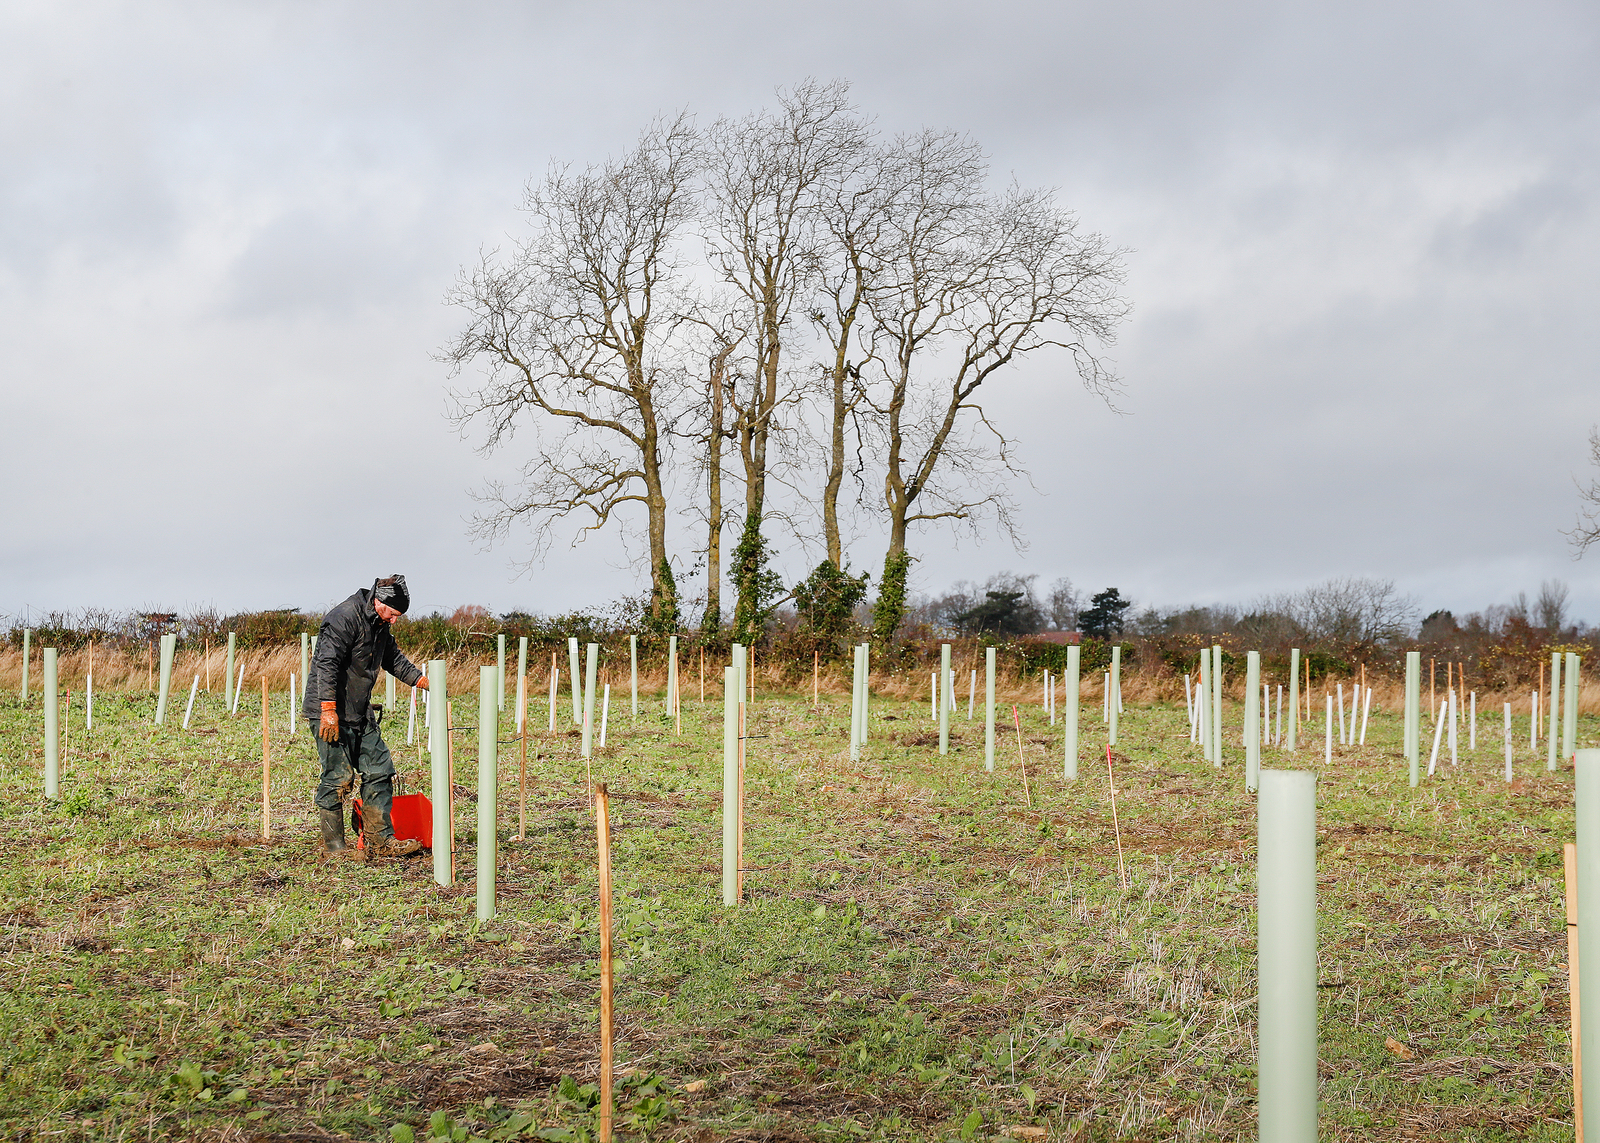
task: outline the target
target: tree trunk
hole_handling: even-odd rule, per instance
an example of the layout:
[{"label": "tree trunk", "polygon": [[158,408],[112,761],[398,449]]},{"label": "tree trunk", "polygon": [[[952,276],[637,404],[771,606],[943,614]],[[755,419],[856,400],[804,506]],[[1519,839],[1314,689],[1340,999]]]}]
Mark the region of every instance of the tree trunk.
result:
[{"label": "tree trunk", "polygon": [[721,446],[725,433],[724,418],[725,403],[724,382],[729,348],[712,357],[708,380],[709,403],[706,459],[708,498],[708,531],[706,555],[707,575],[707,599],[700,626],[703,633],[714,633],[720,629],[721,530],[723,522]]}]

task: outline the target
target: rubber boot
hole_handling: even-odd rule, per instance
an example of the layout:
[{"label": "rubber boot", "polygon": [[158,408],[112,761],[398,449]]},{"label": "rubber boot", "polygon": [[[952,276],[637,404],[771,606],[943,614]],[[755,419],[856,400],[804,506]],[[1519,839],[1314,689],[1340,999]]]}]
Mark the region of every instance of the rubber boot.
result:
[{"label": "rubber boot", "polygon": [[330,853],[344,852],[348,849],[345,836],[342,808],[329,809],[318,807],[320,828],[325,850]]},{"label": "rubber boot", "polygon": [[411,855],[420,852],[420,842],[415,839],[398,840],[393,836],[392,827],[384,821],[381,811],[375,800],[362,802],[362,818],[364,843],[369,853],[375,857],[395,857]]}]

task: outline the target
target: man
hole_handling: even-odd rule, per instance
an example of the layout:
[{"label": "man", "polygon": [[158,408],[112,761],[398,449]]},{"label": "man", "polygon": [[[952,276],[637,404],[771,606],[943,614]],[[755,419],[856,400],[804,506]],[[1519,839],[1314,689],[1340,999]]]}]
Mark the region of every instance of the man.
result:
[{"label": "man", "polygon": [[389,625],[409,608],[409,596],[403,575],[376,580],[372,588],[360,590],[325,614],[316,645],[316,654],[304,694],[302,713],[316,734],[321,776],[315,797],[324,845],[329,853],[346,850],[343,801],[352,791],[356,773],[361,777],[362,820],[366,851],[373,856],[400,856],[417,853],[421,844],[414,839],[395,840],[391,815],[395,766],[380,731],[382,707],[369,701],[380,667],[404,684],[428,689],[425,675],[398,650]]}]

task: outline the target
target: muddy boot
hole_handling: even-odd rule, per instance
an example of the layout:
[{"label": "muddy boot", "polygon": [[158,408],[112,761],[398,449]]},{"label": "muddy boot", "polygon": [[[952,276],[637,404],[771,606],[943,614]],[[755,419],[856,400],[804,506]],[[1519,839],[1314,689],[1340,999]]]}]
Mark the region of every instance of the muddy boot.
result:
[{"label": "muddy boot", "polygon": [[399,840],[393,836],[392,827],[385,821],[376,799],[362,802],[362,816],[364,843],[372,857],[395,857],[411,855],[420,852],[420,843],[414,839]]},{"label": "muddy boot", "polygon": [[320,828],[325,849],[329,854],[347,851],[342,808],[329,809],[318,807]]}]

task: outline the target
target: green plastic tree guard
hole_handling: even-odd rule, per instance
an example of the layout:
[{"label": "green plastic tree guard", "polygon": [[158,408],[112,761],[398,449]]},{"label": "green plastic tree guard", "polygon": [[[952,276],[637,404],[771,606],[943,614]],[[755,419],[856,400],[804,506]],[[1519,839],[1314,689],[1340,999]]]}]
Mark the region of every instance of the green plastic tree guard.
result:
[{"label": "green plastic tree guard", "polygon": [[630,644],[630,667],[632,694],[632,716],[636,719],[638,715],[638,650],[637,634],[630,634],[629,638]]},{"label": "green plastic tree guard", "polygon": [[1299,707],[1300,649],[1292,648],[1290,658],[1289,709],[1285,738],[1286,748],[1291,751],[1297,749],[1298,715]]},{"label": "green plastic tree guard", "polygon": [[42,690],[44,709],[44,768],[45,796],[53,800],[59,797],[59,714],[57,648],[45,647],[43,651],[43,673]]},{"label": "green plastic tree guard", "polygon": [[1213,692],[1211,697],[1212,705],[1212,759],[1215,767],[1221,769],[1223,757],[1222,744],[1223,739],[1222,724],[1223,686],[1222,649],[1219,643],[1212,646],[1212,674]]},{"label": "green plastic tree guard", "polygon": [[745,645],[736,642],[732,647],[732,661],[735,668],[738,683],[737,700],[743,704],[748,693],[747,665],[747,649]]},{"label": "green plastic tree guard", "polygon": [[478,813],[476,855],[476,918],[481,923],[493,919],[496,909],[497,830],[497,763],[499,696],[495,685],[504,678],[503,662],[497,666],[480,666],[480,683],[478,729]]},{"label": "green plastic tree guard", "polygon": [[1114,645],[1111,650],[1111,664],[1109,694],[1107,705],[1109,713],[1108,743],[1112,746],[1117,746],[1118,735],[1120,696],[1120,679],[1121,649],[1120,645]]},{"label": "green plastic tree guard", "polygon": [[674,713],[674,704],[678,685],[677,636],[672,634],[669,638],[667,669],[668,667],[665,701],[665,709],[670,718]]},{"label": "green plastic tree guard", "polygon": [[449,743],[447,721],[447,663],[443,660],[431,660],[428,665],[428,690],[429,706],[438,703],[441,714],[441,718],[431,720],[428,728],[431,769],[432,831],[432,851],[435,881],[442,887],[451,887],[452,881],[453,823],[450,813]]},{"label": "green plastic tree guard", "polygon": [[154,721],[158,725],[164,724],[167,701],[169,697],[175,651],[175,634],[161,636],[159,648],[159,688],[157,708]]},{"label": "green plastic tree guard", "polygon": [[949,724],[950,720],[949,681],[951,670],[951,645],[942,642],[940,652],[939,700],[938,706],[939,714],[939,754],[945,755],[949,754]]},{"label": "green plastic tree guard", "polygon": [[1563,657],[1560,652],[1552,652],[1551,665],[1550,699],[1548,717],[1547,750],[1547,770],[1552,771],[1558,769],[1559,750],[1560,716],[1562,704],[1562,677]]},{"label": "green plastic tree guard", "polygon": [[870,736],[870,642],[862,642],[861,647],[862,666],[861,685],[861,704],[860,741],[863,747],[868,743]]},{"label": "green plastic tree guard", "polygon": [[737,868],[738,808],[738,711],[740,690],[737,669],[731,664],[724,668],[723,727],[723,847],[722,886],[724,907],[731,907],[737,904],[738,881]]},{"label": "green plastic tree guard", "polygon": [[497,701],[497,711],[503,711],[505,700],[505,675],[506,641],[504,633],[496,635],[497,645],[497,676],[495,680],[495,690]]},{"label": "green plastic tree guard", "polygon": [[597,668],[599,647],[597,643],[587,643],[584,691],[584,713],[582,727],[582,756],[587,759],[591,757],[595,732],[595,716]]},{"label": "green plastic tree guard", "polygon": [[1204,761],[1213,761],[1213,743],[1210,729],[1211,717],[1212,669],[1209,649],[1202,648],[1200,655],[1200,687],[1195,697],[1202,747],[1202,753]]},{"label": "green plastic tree guard", "polygon": [[1244,729],[1246,762],[1245,773],[1246,792],[1255,792],[1258,786],[1261,756],[1260,742],[1261,738],[1261,701],[1260,672],[1261,660],[1259,651],[1250,651],[1247,655],[1247,686]]},{"label": "green plastic tree guard", "polygon": [[309,689],[311,655],[313,654],[312,637],[308,632],[302,632],[300,636],[301,649],[300,662],[300,678],[303,690]]},{"label": "green plastic tree guard", "polygon": [[[227,644],[225,690],[225,710],[232,711],[234,707],[233,693],[234,689],[234,674],[236,647],[236,633],[228,632]],[[305,686],[305,676],[302,674],[302,690]]]},{"label": "green plastic tree guard", "polygon": [[[1579,954],[1581,960],[1583,949],[1600,949],[1600,748],[1575,750],[1575,817]],[[1579,989],[1582,1089],[1589,1092],[1600,1091],[1600,987],[1586,987]],[[1597,962],[1592,953],[1590,963]]]},{"label": "green plastic tree guard", "polygon": [[1260,1143],[1317,1143],[1317,1083],[1316,792],[1313,772],[1267,769],[1259,774],[1258,819],[1258,1120]]},{"label": "green plastic tree guard", "polygon": [[858,644],[854,647],[850,718],[850,757],[852,761],[859,760],[861,751],[861,694],[862,672],[862,645]]},{"label": "green plastic tree guard", "polygon": [[31,661],[31,629],[24,628],[23,633],[23,656],[20,701],[25,704],[29,696],[29,676]]},{"label": "green plastic tree guard", "polygon": [[527,660],[529,641],[528,636],[519,637],[516,703],[516,713],[514,723],[517,735],[522,736],[527,708],[526,684],[527,680]]},{"label": "green plastic tree guard", "polygon": [[1078,776],[1080,683],[1081,677],[1081,646],[1072,643],[1067,650],[1067,665],[1064,683],[1064,779],[1076,780]]},{"label": "green plastic tree guard", "polygon": [[1416,788],[1419,784],[1420,778],[1419,754],[1420,749],[1420,652],[1413,651],[1406,654],[1404,728],[1403,748],[1408,765],[1410,787]]},{"label": "green plastic tree guard", "polygon": [[995,717],[996,695],[996,649],[988,646],[985,650],[985,764],[987,772],[993,772],[995,768]]},{"label": "green plastic tree guard", "polygon": [[572,707],[573,722],[576,726],[581,723],[580,696],[579,644],[576,637],[569,637],[568,643],[569,657],[569,673]]},{"label": "green plastic tree guard", "polygon": [[1570,759],[1575,755],[1576,743],[1578,708],[1581,678],[1580,673],[1581,660],[1579,654],[1568,652],[1565,657],[1564,674],[1565,689],[1563,702],[1562,735],[1562,759]]}]

